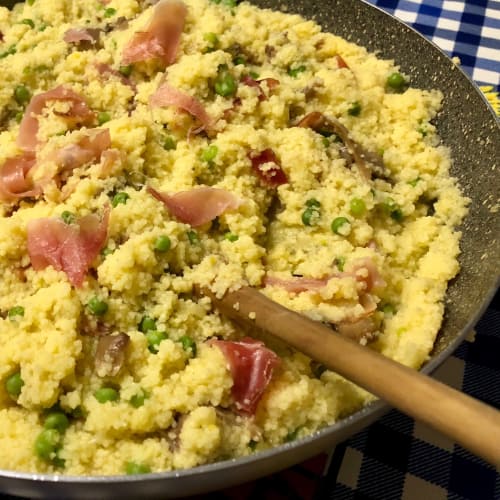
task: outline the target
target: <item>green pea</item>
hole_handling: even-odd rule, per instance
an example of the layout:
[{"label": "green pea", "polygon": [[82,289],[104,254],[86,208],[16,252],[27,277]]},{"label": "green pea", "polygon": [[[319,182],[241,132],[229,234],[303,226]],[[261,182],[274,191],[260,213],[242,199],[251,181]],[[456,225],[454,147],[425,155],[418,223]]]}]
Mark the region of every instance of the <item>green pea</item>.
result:
[{"label": "green pea", "polygon": [[25,104],[26,103],[30,100],[31,96],[30,92],[26,86],[22,85],[17,85],[14,90],[14,97],[17,103],[21,105]]},{"label": "green pea", "polygon": [[341,256],[335,258],[334,263],[341,273],[342,271],[343,273],[346,260],[345,257]]},{"label": "green pea", "polygon": [[257,448],[258,442],[259,441],[251,440],[250,440],[248,444],[248,446],[253,452]]},{"label": "green pea", "polygon": [[417,177],[417,178],[410,181],[408,181],[408,184],[413,187],[416,187],[417,183],[422,179],[419,177]]},{"label": "green pea", "polygon": [[256,80],[257,79],[260,77],[259,73],[258,73],[254,71],[250,71],[249,74],[250,77]]},{"label": "green pea", "polygon": [[358,198],[353,198],[350,203],[350,213],[355,216],[361,216],[365,213],[366,209],[366,205],[364,201],[362,199]]},{"label": "green pea", "polygon": [[101,255],[104,257],[106,257],[114,253],[115,249],[109,248],[111,247],[106,247],[101,251]]},{"label": "green pea", "polygon": [[218,37],[215,33],[211,32],[207,32],[209,33],[204,33],[203,38],[210,44],[209,49],[211,50],[216,50],[220,43]]},{"label": "green pea", "polygon": [[130,65],[120,66],[118,70],[120,74],[121,74],[126,77],[129,77],[131,74],[133,70],[133,66],[131,63]]},{"label": "green pea", "polygon": [[209,163],[213,161],[217,155],[218,153],[218,148],[214,143],[207,148],[203,150],[200,156],[201,160],[206,162]]},{"label": "green pea", "polygon": [[106,8],[104,12],[104,17],[107,18],[114,16],[116,13],[117,12],[115,8],[109,7],[111,8]]},{"label": "green pea", "polygon": [[347,230],[347,226],[351,226],[349,220],[345,217],[337,217],[332,221],[331,228],[332,232],[339,235],[345,236],[349,234],[350,230],[351,229]]},{"label": "green pea", "polygon": [[108,304],[100,299],[96,296],[94,296],[94,297],[90,299],[87,305],[87,306],[92,314],[96,316],[103,316],[108,310]]},{"label": "green pea", "polygon": [[35,3],[35,0],[26,0],[26,3],[31,6]]},{"label": "green pea", "polygon": [[233,8],[237,6],[237,0],[222,0],[221,2],[222,4],[227,6],[231,8]]},{"label": "green pea", "polygon": [[237,84],[234,78],[229,71],[226,65],[220,65],[219,70],[214,82],[214,89],[217,94],[223,97],[228,97],[233,96],[236,92],[237,88]]},{"label": "green pea", "polygon": [[23,385],[24,387],[24,382],[21,376],[20,372],[16,372],[8,377],[5,382],[5,388],[8,394],[12,397],[16,398],[20,395]]},{"label": "green pea", "polygon": [[359,116],[361,112],[361,104],[358,102],[354,102],[348,110],[348,114],[352,116]]},{"label": "green pea", "polygon": [[406,80],[403,75],[397,72],[393,73],[387,78],[386,85],[394,90],[398,91],[402,91],[406,85],[407,84]]},{"label": "green pea", "polygon": [[146,316],[144,316],[141,320],[139,324],[139,331],[143,332],[144,333],[150,330],[155,330],[156,328],[156,322],[153,318]]},{"label": "green pea", "polygon": [[386,315],[394,315],[396,311],[395,307],[393,304],[389,303],[384,303],[380,308],[381,311]]},{"label": "green pea", "polygon": [[325,147],[329,147],[330,145],[330,141],[328,137],[323,137],[322,140],[322,142]]},{"label": "green pea", "polygon": [[111,116],[109,112],[104,111],[100,111],[102,112],[99,112],[97,117],[98,123],[99,125],[103,125],[105,123],[110,121],[111,120]]},{"label": "green pea", "polygon": [[32,19],[27,18],[22,20],[21,23],[29,26],[33,29],[35,26],[35,25]]},{"label": "green pea", "polygon": [[154,354],[158,353],[160,343],[164,340],[168,338],[167,333],[163,331],[149,330],[145,334],[148,344],[148,349]]},{"label": "green pea", "polygon": [[112,207],[116,207],[120,204],[127,204],[127,200],[131,197],[125,192],[119,192],[113,196],[112,203]]},{"label": "green pea", "polygon": [[127,462],[125,466],[125,471],[127,475],[147,474],[151,472],[151,467],[146,464],[139,463],[135,462]]},{"label": "green pea", "polygon": [[46,417],[44,423],[44,429],[57,429],[60,433],[64,433],[69,426],[69,421],[66,415],[62,412],[58,411],[54,411],[49,413]]},{"label": "green pea", "polygon": [[314,198],[310,198],[312,199],[308,199],[305,204],[307,207],[312,208],[318,209],[321,207],[321,203],[316,199]]},{"label": "green pea", "polygon": [[324,365],[318,362],[312,361],[310,367],[311,365],[311,370],[314,376],[319,379],[324,372],[327,371],[327,367]]},{"label": "green pea", "polygon": [[425,127],[421,126],[417,128],[417,131],[423,136],[421,137],[426,137],[428,133],[427,129]]},{"label": "green pea", "polygon": [[192,245],[199,244],[200,240],[199,241],[199,237],[195,230],[191,230],[186,233],[189,240]]},{"label": "green pea", "polygon": [[304,225],[306,226],[310,226],[314,225],[319,217],[319,213],[317,209],[311,207],[304,210],[304,211],[301,218]]},{"label": "green pea", "polygon": [[19,316],[22,317],[24,316],[25,311],[24,307],[20,306],[15,306],[11,308],[10,308],[8,312],[8,315],[9,319],[13,319]]},{"label": "green pea", "polygon": [[162,235],[157,238],[154,243],[154,249],[159,252],[163,253],[168,251],[171,247],[171,241],[169,237],[165,235]]},{"label": "green pea", "polygon": [[59,447],[61,439],[60,433],[55,429],[44,429],[37,437],[34,444],[34,450],[36,455],[42,460],[49,461],[55,458],[56,452]]},{"label": "green pea", "polygon": [[69,211],[63,211],[61,215],[61,219],[67,224],[71,224],[76,221],[75,220],[76,218],[74,214]]},{"label": "green pea", "polygon": [[301,65],[294,67],[290,67],[287,72],[289,76],[294,77],[292,78],[297,78],[299,74],[303,72],[307,69],[305,65]]},{"label": "green pea", "polygon": [[24,113],[20,111],[16,113],[15,117],[15,121],[18,123],[20,123],[22,121],[24,114]]},{"label": "green pea", "polygon": [[401,222],[404,218],[404,215],[400,207],[393,199],[389,197],[381,205],[383,209],[391,218],[397,222]]},{"label": "green pea", "polygon": [[239,55],[233,58],[233,64],[237,66],[238,65],[244,65],[246,64],[246,60],[243,56]]},{"label": "green pea", "polygon": [[7,56],[15,54],[17,51],[17,49],[15,45],[11,45],[6,51],[0,53],[0,59],[6,58]]},{"label": "green pea", "polygon": [[42,22],[39,26],[38,31],[43,32],[47,27],[47,25],[46,24]]},{"label": "green pea", "polygon": [[300,428],[298,428],[293,431],[290,431],[285,437],[285,442],[291,442],[297,439]]},{"label": "green pea", "polygon": [[239,238],[240,237],[236,234],[229,232],[228,232],[224,234],[224,238],[228,241],[233,242],[237,241]]},{"label": "green pea", "polygon": [[134,408],[138,408],[144,405],[145,400],[149,397],[148,393],[142,389],[141,389],[139,393],[136,394],[130,398],[129,402]]},{"label": "green pea", "polygon": [[163,149],[167,151],[171,150],[175,150],[177,145],[174,139],[170,136],[165,136],[162,140],[161,144],[162,144]]},{"label": "green pea", "polygon": [[119,394],[117,390],[111,387],[102,387],[94,392],[94,396],[97,401],[102,404],[109,402],[113,402],[118,400]]},{"label": "green pea", "polygon": [[190,337],[186,335],[183,335],[179,340],[181,343],[184,350],[187,351],[191,350],[193,357],[196,356],[197,351],[197,347],[195,341]]}]

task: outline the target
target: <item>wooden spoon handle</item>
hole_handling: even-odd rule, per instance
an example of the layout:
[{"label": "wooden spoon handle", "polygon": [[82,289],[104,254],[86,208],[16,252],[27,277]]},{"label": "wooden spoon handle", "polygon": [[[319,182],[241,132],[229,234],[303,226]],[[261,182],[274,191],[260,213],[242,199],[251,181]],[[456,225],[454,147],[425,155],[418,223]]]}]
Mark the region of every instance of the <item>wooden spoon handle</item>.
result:
[{"label": "wooden spoon handle", "polygon": [[494,465],[500,465],[500,412],[419,372],[402,365],[372,350],[343,337],[320,323],[289,310],[271,300],[255,289],[244,287],[237,291],[226,294],[221,300],[208,293],[216,307],[227,317],[253,325],[272,334],[317,361],[381,398],[410,416],[429,425]]}]

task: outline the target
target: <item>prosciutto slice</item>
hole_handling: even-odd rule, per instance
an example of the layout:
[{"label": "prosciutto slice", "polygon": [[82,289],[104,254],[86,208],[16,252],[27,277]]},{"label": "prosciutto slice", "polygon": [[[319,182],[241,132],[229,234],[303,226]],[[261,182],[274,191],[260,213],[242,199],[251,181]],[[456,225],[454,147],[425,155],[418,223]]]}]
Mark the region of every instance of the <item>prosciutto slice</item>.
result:
[{"label": "prosciutto slice", "polygon": [[172,64],[176,59],[181,35],[183,31],[187,12],[186,4],[179,0],[163,0],[157,4],[154,10],[152,19],[144,31],[136,32],[123,51],[122,62],[126,65],[137,62],[152,59],[158,59],[166,66]]},{"label": "prosciutto slice", "polygon": [[185,111],[189,113],[201,123],[201,127],[196,131],[209,130],[212,126],[212,120],[201,103],[195,98],[171,86],[167,83],[163,83],[150,98],[149,102],[151,107],[159,107],[172,106]]},{"label": "prosciutto slice", "polygon": [[288,183],[288,179],[277,157],[272,149],[269,148],[259,152],[252,151],[248,155],[251,161],[253,169],[258,176],[267,186],[275,188],[280,185]]},{"label": "prosciutto slice", "polygon": [[258,97],[259,101],[263,101],[268,99],[268,98],[263,89],[260,83],[266,83],[270,91],[276,88],[279,84],[279,80],[271,78],[267,78],[256,80],[251,77],[247,75],[242,78],[241,81],[245,86],[253,87],[258,89]]},{"label": "prosciutto slice", "polygon": [[18,199],[28,197],[32,197],[40,195],[42,191],[40,186],[34,185],[28,177],[28,173],[35,165],[35,158],[29,154],[22,155],[7,159],[0,169],[0,201],[5,202],[12,202]]},{"label": "prosciutto slice", "polygon": [[63,170],[72,170],[89,162],[99,161],[103,152],[111,146],[111,141],[109,129],[93,129],[76,144],[69,145],[56,152],[55,157],[56,162],[61,166]]},{"label": "prosciutto slice", "polygon": [[233,380],[232,393],[238,412],[251,415],[255,414],[258,405],[272,377],[274,369],[281,363],[278,356],[261,342],[251,338],[246,337],[239,341],[231,341],[215,340],[210,343],[216,346],[221,350],[229,364]]},{"label": "prosciutto slice", "polygon": [[237,209],[241,204],[240,200],[231,193],[223,189],[208,187],[203,187],[177,193],[173,195],[169,195],[165,193],[161,193],[148,186],[149,193],[157,199],[165,204],[170,213],[180,221],[193,227],[197,227],[211,221],[227,211]]},{"label": "prosciutto slice", "polygon": [[66,101],[70,103],[70,109],[67,114],[62,115],[72,124],[83,123],[88,123],[94,120],[95,115],[90,109],[82,96],[70,89],[61,85],[47,92],[40,94],[34,96],[27,107],[20,125],[19,134],[17,140],[18,146],[23,150],[29,152],[35,152],[38,142],[37,135],[39,127],[38,118],[49,101]]},{"label": "prosciutto slice", "polygon": [[289,279],[282,279],[272,276],[266,275],[263,282],[264,286],[274,286],[286,289],[289,293],[300,293],[308,291],[317,291],[323,288],[328,284],[329,278],[321,279],[298,277],[293,277]]},{"label": "prosciutto slice", "polygon": [[66,43],[74,44],[84,49],[93,47],[99,42],[100,36],[102,30],[95,28],[71,28],[65,32],[63,39]]},{"label": "prosciutto slice", "polygon": [[82,218],[75,224],[70,225],[57,218],[42,218],[29,221],[27,227],[27,245],[32,266],[36,270],[41,270],[51,265],[57,270],[65,272],[70,282],[76,287],[80,287],[91,264],[105,244],[107,236],[109,217],[109,207],[106,207],[101,221],[96,215],[88,215]]}]

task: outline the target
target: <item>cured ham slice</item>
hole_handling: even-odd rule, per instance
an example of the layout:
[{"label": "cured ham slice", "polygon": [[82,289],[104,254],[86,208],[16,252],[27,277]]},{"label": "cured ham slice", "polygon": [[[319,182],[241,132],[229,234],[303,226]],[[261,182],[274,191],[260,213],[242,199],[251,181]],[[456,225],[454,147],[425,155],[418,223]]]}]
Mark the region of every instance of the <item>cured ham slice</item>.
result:
[{"label": "cured ham slice", "polygon": [[261,342],[250,338],[246,337],[239,341],[213,340],[211,344],[218,347],[222,352],[229,364],[233,380],[232,394],[238,412],[251,415],[255,414],[258,405],[272,377],[274,369],[281,363],[278,356]]},{"label": "cured ham slice", "polygon": [[51,265],[57,270],[65,272],[70,282],[76,287],[80,287],[91,264],[105,244],[107,236],[109,216],[109,207],[106,207],[101,221],[96,215],[88,215],[82,218],[74,224],[69,225],[58,218],[42,218],[29,221],[27,227],[27,245],[32,266],[36,270],[41,270]]},{"label": "cured ham slice", "polygon": [[260,83],[266,83],[270,91],[276,88],[279,84],[279,80],[271,78],[267,78],[256,80],[251,77],[247,75],[241,79],[242,83],[247,86],[257,88],[258,90],[258,98],[260,102],[268,99]]},{"label": "cured ham slice", "polygon": [[353,261],[350,267],[350,272],[342,274],[352,275],[360,282],[364,282],[366,286],[365,291],[368,292],[375,288],[382,288],[386,286],[386,283],[381,276],[371,258],[368,257],[364,258],[360,258]]},{"label": "cured ham slice", "polygon": [[236,210],[240,205],[241,201],[231,193],[223,189],[208,187],[203,187],[181,192],[171,195],[159,192],[148,186],[148,191],[157,199],[165,204],[170,213],[180,221],[193,227],[197,227],[209,222],[229,210]]},{"label": "cured ham slice", "polygon": [[72,170],[89,162],[99,161],[103,152],[111,146],[110,134],[108,129],[93,129],[76,144],[69,145],[56,152],[55,157],[56,162],[61,166],[63,170]]},{"label": "cured ham slice", "polygon": [[135,33],[131,40],[126,46],[123,52],[122,59],[123,64],[127,65],[133,63],[153,59],[157,59],[167,66],[175,62],[177,55],[181,35],[183,31],[187,12],[187,8],[183,2],[178,0],[163,0],[157,4],[154,10],[152,19],[144,31]]},{"label": "cured ham slice", "polygon": [[19,134],[17,140],[18,146],[23,150],[29,152],[35,152],[38,142],[37,135],[39,127],[38,118],[49,101],[66,101],[70,103],[70,110],[63,115],[71,124],[83,123],[88,123],[93,121],[95,116],[88,106],[83,97],[72,90],[61,85],[47,92],[40,94],[34,96],[27,107],[20,125]]},{"label": "cured ham slice", "polygon": [[328,284],[329,278],[321,279],[298,277],[293,277],[289,279],[282,279],[266,275],[263,282],[265,286],[274,286],[286,289],[289,293],[299,293],[309,291],[317,291],[323,288]]},{"label": "cured ham slice", "polygon": [[5,202],[12,202],[18,199],[28,197],[32,197],[40,195],[42,191],[40,186],[34,185],[28,177],[28,173],[35,166],[35,159],[31,154],[26,154],[7,159],[0,169],[0,201]]},{"label": "cured ham slice", "polygon": [[98,43],[100,38],[101,30],[96,28],[73,28],[66,31],[64,35],[63,40],[67,43],[74,44],[83,48],[90,48]]},{"label": "cured ham slice", "polygon": [[260,179],[269,187],[276,187],[280,185],[288,183],[288,178],[283,170],[279,161],[272,149],[269,148],[259,152],[254,151],[249,153],[249,157],[251,161],[253,169]]},{"label": "cured ham slice", "polygon": [[207,130],[212,127],[212,120],[201,103],[195,98],[185,93],[178,90],[167,83],[163,83],[150,98],[150,105],[153,107],[159,107],[172,106],[185,111],[189,113],[201,123],[201,127],[197,130],[198,132],[204,129]]}]

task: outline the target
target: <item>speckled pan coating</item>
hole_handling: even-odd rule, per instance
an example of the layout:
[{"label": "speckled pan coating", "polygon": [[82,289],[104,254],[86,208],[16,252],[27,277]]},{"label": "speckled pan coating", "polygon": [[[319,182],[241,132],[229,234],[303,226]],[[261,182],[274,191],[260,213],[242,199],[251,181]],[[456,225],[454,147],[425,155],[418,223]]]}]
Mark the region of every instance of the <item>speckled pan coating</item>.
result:
[{"label": "speckled pan coating", "polygon": [[[393,58],[411,78],[412,84],[421,88],[438,88],[445,94],[444,108],[436,120],[440,136],[451,149],[454,160],[453,174],[458,177],[465,192],[473,201],[463,229],[461,273],[449,288],[445,321],[437,342],[432,360],[424,367],[423,372],[431,372],[453,351],[479,318],[498,288],[500,219],[491,209],[499,203],[500,187],[500,129],[499,122],[474,84],[440,51],[416,32],[377,9],[359,0],[291,0],[284,2],[269,0],[253,0],[260,7],[281,8],[316,20],[327,30],[379,53],[381,58]],[[117,498],[148,497],[177,498],[245,482],[299,462],[355,433],[387,411],[387,407],[378,402],[310,437],[251,456],[188,470],[132,477],[76,478],[0,472],[0,492],[36,498]],[[12,1],[0,1],[0,5],[13,5]]]}]

